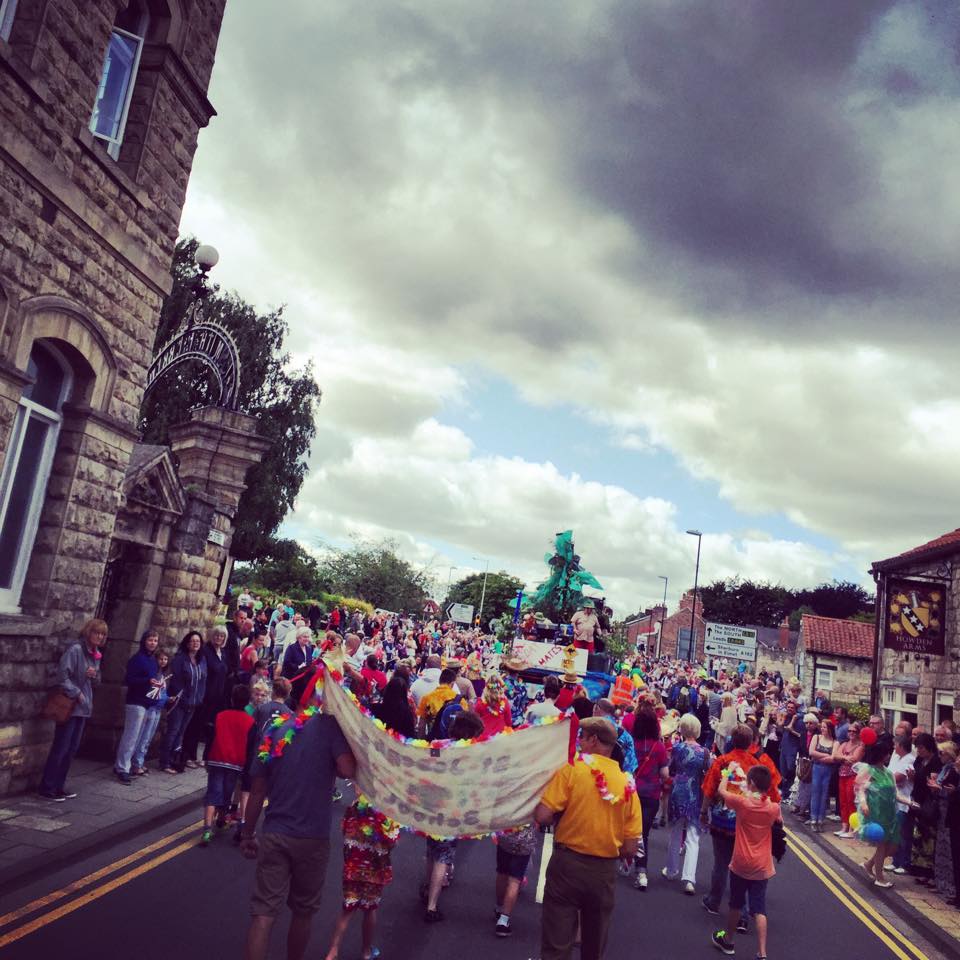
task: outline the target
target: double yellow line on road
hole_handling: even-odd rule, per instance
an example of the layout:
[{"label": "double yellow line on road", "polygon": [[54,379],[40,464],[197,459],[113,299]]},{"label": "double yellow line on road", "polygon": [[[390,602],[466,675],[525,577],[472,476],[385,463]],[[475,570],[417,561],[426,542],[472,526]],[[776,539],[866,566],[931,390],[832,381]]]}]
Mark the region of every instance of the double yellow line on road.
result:
[{"label": "double yellow line on road", "polygon": [[[168,846],[188,834],[195,834],[201,824],[196,822],[132,854],[95,871],[86,876],[0,917],[0,931],[40,911],[39,916],[0,935],[0,949],[81,908],[184,852],[197,844],[195,839],[178,844],[99,885],[95,886],[101,880]],[[48,909],[58,902],[79,893],[76,898],[53,909]]]},{"label": "double yellow line on road", "polygon": [[836,897],[852,913],[886,945],[899,960],[929,960],[926,954],[909,941],[898,929],[876,910],[875,906],[866,900],[833,868],[829,865],[790,829],[786,831],[788,845],[798,858]]}]

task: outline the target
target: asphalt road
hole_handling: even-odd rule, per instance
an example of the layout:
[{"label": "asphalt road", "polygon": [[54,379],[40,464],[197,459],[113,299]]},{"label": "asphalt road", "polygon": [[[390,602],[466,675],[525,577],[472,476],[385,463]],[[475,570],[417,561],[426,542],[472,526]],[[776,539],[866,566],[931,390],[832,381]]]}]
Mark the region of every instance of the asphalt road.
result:
[{"label": "asphalt road", "polygon": [[[115,847],[5,895],[0,903],[0,959],[11,960],[66,957],[70,960],[171,960],[212,960],[241,956],[254,863],[243,859],[225,834],[207,849],[193,845],[200,831],[191,829],[192,816]],[[492,956],[521,960],[539,955],[540,907],[534,902],[541,857],[533,858],[528,883],[513,917],[514,936],[500,940],[493,935],[494,846],[489,840],[461,843],[454,884],[443,893],[440,906],[447,919],[439,924],[425,924],[417,891],[423,868],[424,840],[403,835],[394,853],[396,881],[386,890],[377,937],[384,958],[485,958]],[[860,910],[851,891],[870,903],[869,889],[821,854],[820,863],[796,848],[788,852],[768,890],[770,960],[940,960],[944,957],[893,916],[893,926],[904,930],[914,947],[898,942],[869,909]],[[697,897],[690,897],[658,875],[665,859],[665,830],[652,833],[651,882],[647,893],[635,891],[626,879],[620,881],[608,957],[680,958],[721,956],[708,941],[718,919],[705,913],[699,899],[713,860],[708,841],[701,857]],[[339,906],[340,872],[339,837],[335,832],[324,906],[317,918],[308,957],[322,959]],[[340,955],[347,960],[360,957],[360,923],[355,920]],[[284,957],[285,921],[275,927],[271,957]],[[737,956],[753,958],[757,949],[754,937],[739,939]],[[103,870],[95,881],[77,885],[77,881]],[[857,906],[858,915],[846,908],[840,898]],[[130,860],[118,868],[110,867],[126,857]],[[872,923],[887,942],[869,929]]]}]

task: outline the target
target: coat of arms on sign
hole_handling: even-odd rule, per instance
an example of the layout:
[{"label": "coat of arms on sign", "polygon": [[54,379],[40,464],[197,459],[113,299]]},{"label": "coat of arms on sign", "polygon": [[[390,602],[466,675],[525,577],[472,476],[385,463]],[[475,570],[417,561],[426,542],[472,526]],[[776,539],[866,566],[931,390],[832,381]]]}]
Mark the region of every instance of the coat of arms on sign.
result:
[{"label": "coat of arms on sign", "polygon": [[943,617],[946,589],[944,584],[907,580],[891,580],[888,584],[888,605],[884,646],[889,649],[933,655],[944,655]]}]

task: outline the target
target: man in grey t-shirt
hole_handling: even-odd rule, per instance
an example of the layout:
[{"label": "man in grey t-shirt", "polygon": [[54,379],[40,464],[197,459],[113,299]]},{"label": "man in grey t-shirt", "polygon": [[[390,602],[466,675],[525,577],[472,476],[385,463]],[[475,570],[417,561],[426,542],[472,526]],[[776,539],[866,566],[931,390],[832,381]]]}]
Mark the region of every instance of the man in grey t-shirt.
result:
[{"label": "man in grey t-shirt", "polygon": [[[273,923],[285,900],[292,912],[288,943],[288,960],[302,960],[309,940],[312,917],[319,907],[329,852],[332,793],[335,777],[353,778],[357,764],[336,720],[330,715],[316,714],[306,719],[299,731],[294,728],[294,719],[268,730],[265,742],[271,755],[267,761],[256,760],[251,771],[252,782],[240,847],[247,857],[257,857],[257,870],[245,956],[246,960],[264,960]],[[270,798],[259,842],[254,831],[266,798]],[[282,742],[288,729],[294,729],[293,738],[275,755],[272,746]]]}]

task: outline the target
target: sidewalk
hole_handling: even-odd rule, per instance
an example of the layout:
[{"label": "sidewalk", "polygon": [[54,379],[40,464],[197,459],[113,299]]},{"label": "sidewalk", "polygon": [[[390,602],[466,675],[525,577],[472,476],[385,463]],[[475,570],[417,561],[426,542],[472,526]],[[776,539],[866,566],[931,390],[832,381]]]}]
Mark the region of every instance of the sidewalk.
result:
[{"label": "sidewalk", "polygon": [[[870,893],[876,899],[897,898],[927,921],[928,925],[940,933],[942,939],[950,939],[955,949],[960,948],[960,910],[948,905],[933,889],[915,883],[913,877],[908,874],[898,876],[888,869],[885,878],[894,883],[894,887],[886,891],[880,891],[871,886]],[[850,870],[856,875],[861,876],[866,886],[867,876],[860,865],[871,857],[875,847],[858,839],[842,839],[834,836],[834,831],[840,828],[840,824],[828,820],[822,834],[814,834],[797,819],[790,817],[786,825],[807,842],[825,847]]]},{"label": "sidewalk", "polygon": [[78,794],[77,798],[60,803],[48,801],[32,793],[0,799],[0,887],[38,871],[48,871],[69,860],[82,858],[86,854],[163,817],[175,817],[195,807],[199,820],[201,795],[206,786],[206,772],[201,767],[176,776],[162,773],[153,764],[149,775],[135,778],[129,787],[119,783],[113,775],[111,764],[77,758],[72,764],[68,784]]}]

